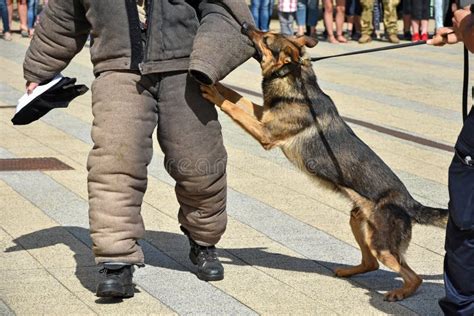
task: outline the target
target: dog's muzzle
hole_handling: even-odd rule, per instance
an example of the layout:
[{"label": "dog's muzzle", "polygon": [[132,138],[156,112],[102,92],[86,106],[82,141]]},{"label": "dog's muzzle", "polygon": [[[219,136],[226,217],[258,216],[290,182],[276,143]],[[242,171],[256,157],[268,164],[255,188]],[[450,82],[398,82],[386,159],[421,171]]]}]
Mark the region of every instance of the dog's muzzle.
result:
[{"label": "dog's muzzle", "polygon": [[241,26],[241,33],[249,38],[253,44],[254,47],[256,52],[253,57],[254,58],[260,63],[261,62],[263,57],[261,52],[255,44],[250,36],[250,28],[251,28],[248,23],[244,21]]}]

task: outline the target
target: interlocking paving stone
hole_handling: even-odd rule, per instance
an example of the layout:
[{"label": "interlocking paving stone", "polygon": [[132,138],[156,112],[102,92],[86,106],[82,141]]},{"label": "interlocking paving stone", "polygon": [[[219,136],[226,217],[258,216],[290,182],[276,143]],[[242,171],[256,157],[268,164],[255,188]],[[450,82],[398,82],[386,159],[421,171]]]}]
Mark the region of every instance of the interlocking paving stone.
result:
[{"label": "interlocking paving stone", "polygon": [[78,139],[87,144],[93,145],[91,137],[91,128],[90,124],[88,124],[70,115],[63,111],[52,111],[42,118],[42,122],[43,121],[68,134]]},{"label": "interlocking paving stone", "polygon": [[15,315],[11,309],[0,299],[0,315],[5,316],[11,316]]},{"label": "interlocking paving stone", "polygon": [[11,107],[12,106],[16,106],[18,100],[22,95],[23,94],[19,91],[6,84],[0,82],[0,109],[3,107],[7,106]]},{"label": "interlocking paving stone", "polygon": [[[149,293],[180,314],[189,314],[216,310],[216,314],[254,314],[253,311],[230,296],[217,289],[210,284],[199,280],[192,274],[188,272],[179,272],[183,269],[180,264],[172,260],[147,242],[143,240],[141,243],[146,253],[148,266],[137,271],[135,280],[137,284],[145,289]],[[88,224],[87,210],[88,206],[87,202],[42,173],[38,172],[27,172],[21,174],[6,172],[0,175],[0,179],[4,181],[24,197],[42,210],[46,214],[60,224],[74,236],[91,247],[92,243],[87,230]],[[26,177],[30,181],[23,181]],[[183,285],[179,287],[175,285]]]},{"label": "interlocking paving stone", "polygon": [[[360,260],[360,253],[356,248],[336,240],[332,237],[292,218],[285,214],[229,188],[228,196],[229,206],[229,214],[240,221],[247,224],[275,240],[309,258],[316,260],[328,269],[334,268],[336,263],[353,264],[358,264]],[[87,135],[85,131],[89,129],[89,125],[79,120],[73,120],[74,124],[70,126],[59,122],[67,121],[69,114],[57,111],[53,119],[48,120],[48,124],[57,127],[61,130],[78,138],[82,135]],[[154,177],[169,184],[174,186],[174,181],[166,172],[158,160],[163,157],[159,154],[155,154],[154,160],[149,167],[149,174]],[[426,308],[419,304],[415,300],[416,296],[403,302],[402,305],[406,306],[415,311],[420,312]],[[443,296],[438,290],[441,286],[434,286],[430,291],[433,295],[430,301],[433,306],[433,313],[440,312],[435,304],[436,298]],[[376,275],[369,278],[360,278],[359,283],[375,290],[378,286],[373,286]],[[394,281],[387,283],[387,274],[382,274],[381,278],[385,284],[390,284],[392,288],[400,284]],[[83,141],[90,143],[90,139],[83,137]],[[61,205],[53,198],[54,204]],[[266,225],[269,221],[273,225]],[[320,240],[327,241],[321,244]],[[79,214],[76,210],[73,214]],[[81,227],[87,227],[85,223]],[[305,236],[300,238],[294,236]],[[68,225],[75,225],[73,222]],[[422,306],[422,310],[417,309]]]},{"label": "interlocking paving stone", "polygon": [[[338,240],[331,236],[297,220],[288,215],[258,201],[229,188],[228,193],[228,212],[232,217],[264,234],[272,239],[312,260],[330,270],[342,264],[355,265],[360,263],[360,250]],[[426,313],[432,315],[441,314],[437,304],[437,298],[442,297],[443,293],[442,286],[436,285],[424,290],[424,295],[417,295],[398,303],[420,314]],[[355,277],[354,280],[370,289],[379,289],[378,283],[374,285],[374,280],[383,282],[384,290],[401,286],[399,282],[394,279],[395,273],[384,270],[380,270],[372,273],[371,278]],[[156,162],[151,162],[149,174],[173,186],[173,180],[168,176],[163,176],[163,170],[159,171],[155,169],[162,169],[160,164]],[[418,304],[421,302],[428,302],[425,304]]]}]

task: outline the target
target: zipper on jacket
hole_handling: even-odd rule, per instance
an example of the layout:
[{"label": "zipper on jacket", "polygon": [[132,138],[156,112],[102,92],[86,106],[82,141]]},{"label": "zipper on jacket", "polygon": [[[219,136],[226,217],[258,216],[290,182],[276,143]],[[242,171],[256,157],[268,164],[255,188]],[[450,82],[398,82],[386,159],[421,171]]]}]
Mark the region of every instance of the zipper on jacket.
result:
[{"label": "zipper on jacket", "polygon": [[130,58],[130,68],[135,69],[140,68],[139,65],[143,58],[143,47],[141,37],[141,31],[139,18],[138,13],[136,0],[125,0],[125,6],[129,27],[129,35],[131,55]]},{"label": "zipper on jacket", "polygon": [[152,0],[146,0],[148,1],[147,10],[147,15],[146,19],[147,19],[146,40],[144,47],[143,57],[142,61],[138,66],[140,73],[143,73],[143,67],[148,58],[148,44],[150,40],[152,27],[149,26],[151,26],[153,7],[154,1]]}]

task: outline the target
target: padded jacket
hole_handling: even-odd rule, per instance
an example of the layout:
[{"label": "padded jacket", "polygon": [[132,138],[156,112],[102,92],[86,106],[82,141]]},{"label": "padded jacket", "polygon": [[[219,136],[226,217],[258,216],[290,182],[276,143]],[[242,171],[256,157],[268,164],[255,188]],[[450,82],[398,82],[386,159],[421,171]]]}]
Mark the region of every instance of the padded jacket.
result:
[{"label": "padded jacket", "polygon": [[143,31],[139,20],[136,0],[50,0],[40,20],[24,60],[24,79],[33,82],[43,82],[53,77],[67,66],[71,60],[83,47],[90,33],[91,39],[90,53],[95,75],[107,70],[136,70],[146,74],[188,70],[202,83],[210,84],[222,79],[230,72],[253,55],[256,51],[249,39],[240,33],[240,24],[244,22],[253,23],[252,17],[244,0],[150,0],[147,15],[147,28]]}]

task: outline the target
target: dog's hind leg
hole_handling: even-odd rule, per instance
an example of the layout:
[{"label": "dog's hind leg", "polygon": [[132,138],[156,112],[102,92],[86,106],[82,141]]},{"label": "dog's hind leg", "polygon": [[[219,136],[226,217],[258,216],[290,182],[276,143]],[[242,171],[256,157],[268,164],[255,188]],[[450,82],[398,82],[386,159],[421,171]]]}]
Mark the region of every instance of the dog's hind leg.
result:
[{"label": "dog's hind leg", "polygon": [[389,200],[379,201],[379,203],[374,209],[372,220],[374,227],[370,245],[372,251],[380,262],[397,273],[399,273],[403,280],[403,287],[390,291],[385,294],[385,299],[389,301],[396,301],[401,300],[413,294],[423,281],[406,263],[403,255],[408,247],[411,237],[411,230],[412,226],[410,217],[401,205],[404,204]]},{"label": "dog's hind leg", "polygon": [[370,250],[368,243],[369,238],[368,238],[371,233],[367,221],[360,208],[356,207],[351,212],[350,225],[354,236],[361,250],[362,254],[362,261],[360,265],[348,268],[339,268],[335,270],[336,276],[343,277],[349,277],[354,275],[368,272],[373,271],[378,269],[379,265],[376,258]]},{"label": "dog's hind leg", "polygon": [[422,280],[407,264],[403,259],[400,263],[397,257],[388,251],[383,251],[378,254],[378,258],[383,264],[399,274],[402,278],[404,283],[402,288],[399,288],[388,292],[384,295],[384,299],[392,302],[402,300],[407,297],[411,295],[415,292],[422,282]]}]

